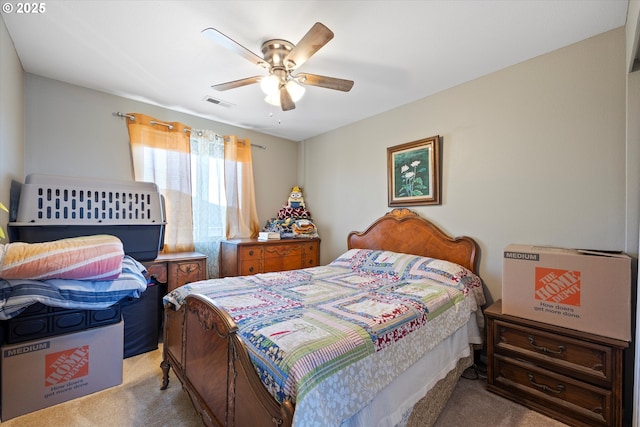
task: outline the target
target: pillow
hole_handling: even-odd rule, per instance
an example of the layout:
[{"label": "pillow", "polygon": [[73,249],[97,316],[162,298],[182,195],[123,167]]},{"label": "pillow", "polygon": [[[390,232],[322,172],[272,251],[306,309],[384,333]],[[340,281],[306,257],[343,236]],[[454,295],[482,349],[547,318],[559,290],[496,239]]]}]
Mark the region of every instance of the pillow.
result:
[{"label": "pillow", "polygon": [[117,278],[122,270],[122,262],[124,255],[122,242],[116,236],[106,235],[87,236],[63,239],[41,243],[26,243],[18,242],[0,245],[0,278],[7,279],[25,279],[36,280],[59,279],[94,280],[111,280]]},{"label": "pillow", "polygon": [[351,249],[333,261],[331,265],[349,268],[362,274],[372,275],[406,281],[421,281],[428,279],[457,289],[467,294],[471,288],[482,289],[482,283],[479,277],[464,267],[449,261],[390,251],[363,249]]}]

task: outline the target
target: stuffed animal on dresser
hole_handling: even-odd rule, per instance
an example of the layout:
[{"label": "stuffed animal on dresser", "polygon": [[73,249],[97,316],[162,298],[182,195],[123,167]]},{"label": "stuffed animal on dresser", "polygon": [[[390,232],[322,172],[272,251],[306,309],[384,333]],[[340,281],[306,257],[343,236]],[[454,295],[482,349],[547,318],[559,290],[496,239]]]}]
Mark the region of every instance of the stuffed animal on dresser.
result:
[{"label": "stuffed animal on dresser", "polygon": [[301,208],[299,207],[305,208],[305,206],[304,199],[302,195],[302,191],[298,186],[294,186],[291,191],[290,195],[288,199],[288,205],[293,208]]}]

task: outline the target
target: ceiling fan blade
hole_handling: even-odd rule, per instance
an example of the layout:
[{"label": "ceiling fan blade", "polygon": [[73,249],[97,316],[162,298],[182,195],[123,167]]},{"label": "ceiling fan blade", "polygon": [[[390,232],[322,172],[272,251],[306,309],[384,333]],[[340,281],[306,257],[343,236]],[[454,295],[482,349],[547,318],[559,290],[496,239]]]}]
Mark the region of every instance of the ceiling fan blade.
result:
[{"label": "ceiling fan blade", "polygon": [[294,69],[300,66],[334,37],[334,33],[324,25],[318,22],[312,26],[312,27],[291,51],[287,56],[283,62],[288,69]]},{"label": "ceiling fan blade", "polygon": [[267,69],[269,68],[269,64],[261,57],[257,55],[235,41],[214,28],[205,28],[202,32],[205,36],[224,47],[240,55],[251,62],[257,65]]},{"label": "ceiling fan blade", "polygon": [[255,76],[251,77],[228,82],[214,85],[212,85],[212,88],[219,91],[223,91],[240,87],[260,82],[264,77],[262,76]]},{"label": "ceiling fan blade", "polygon": [[288,91],[284,85],[280,87],[280,104],[283,111],[288,111],[294,109],[295,109],[295,104],[292,99]]},{"label": "ceiling fan blade", "polygon": [[318,75],[305,73],[300,73],[296,75],[295,74],[294,79],[303,84],[321,87],[346,92],[350,91],[354,84],[354,81],[336,78]]}]

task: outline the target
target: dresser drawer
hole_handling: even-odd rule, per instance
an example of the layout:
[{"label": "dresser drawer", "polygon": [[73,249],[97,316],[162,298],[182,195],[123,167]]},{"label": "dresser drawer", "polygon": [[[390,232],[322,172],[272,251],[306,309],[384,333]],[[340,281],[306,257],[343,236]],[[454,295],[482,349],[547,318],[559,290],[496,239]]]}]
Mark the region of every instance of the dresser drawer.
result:
[{"label": "dresser drawer", "polygon": [[305,253],[304,266],[305,268],[310,267],[314,267],[318,265],[319,261],[319,242],[310,242],[305,245]]},{"label": "dresser drawer", "polygon": [[238,273],[240,276],[262,273],[263,271],[260,264],[260,260],[256,259],[252,260],[240,262],[240,267]]},{"label": "dresser drawer", "polygon": [[494,384],[508,391],[524,400],[540,406],[560,417],[571,417],[572,422],[578,421],[584,425],[593,426],[604,426],[613,425],[613,415],[612,394],[610,390],[591,385],[545,369],[527,362],[496,354],[493,358],[493,369],[495,373]]},{"label": "dresser drawer", "polygon": [[262,259],[263,255],[263,246],[244,246],[239,248],[238,253],[239,251],[239,257],[241,262],[251,260],[257,260]]},{"label": "dresser drawer", "polygon": [[534,329],[529,327],[499,320],[495,320],[494,334],[493,341],[495,345],[494,351],[515,357],[533,361],[542,366],[559,372],[568,374],[573,377],[607,387],[610,387],[613,381],[612,363],[612,348],[610,347]]},{"label": "dresser drawer", "polygon": [[265,258],[263,263],[265,272],[272,272],[289,270],[293,270],[303,268],[301,254],[296,256],[280,257]]},{"label": "dresser drawer", "polygon": [[273,244],[275,245],[264,246],[264,259],[273,258],[290,257],[299,260],[303,252],[303,249],[301,245],[283,244]]}]

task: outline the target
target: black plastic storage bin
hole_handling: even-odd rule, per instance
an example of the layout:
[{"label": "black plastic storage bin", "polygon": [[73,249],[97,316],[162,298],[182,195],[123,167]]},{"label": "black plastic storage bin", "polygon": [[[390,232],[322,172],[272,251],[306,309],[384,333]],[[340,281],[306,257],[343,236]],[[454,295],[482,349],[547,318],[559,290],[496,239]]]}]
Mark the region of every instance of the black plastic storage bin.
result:
[{"label": "black plastic storage bin", "polygon": [[124,358],[126,358],[157,349],[161,332],[162,318],[163,309],[162,304],[162,298],[166,292],[166,284],[149,284],[145,292],[138,298],[126,298],[120,302],[123,320],[124,320]]}]

